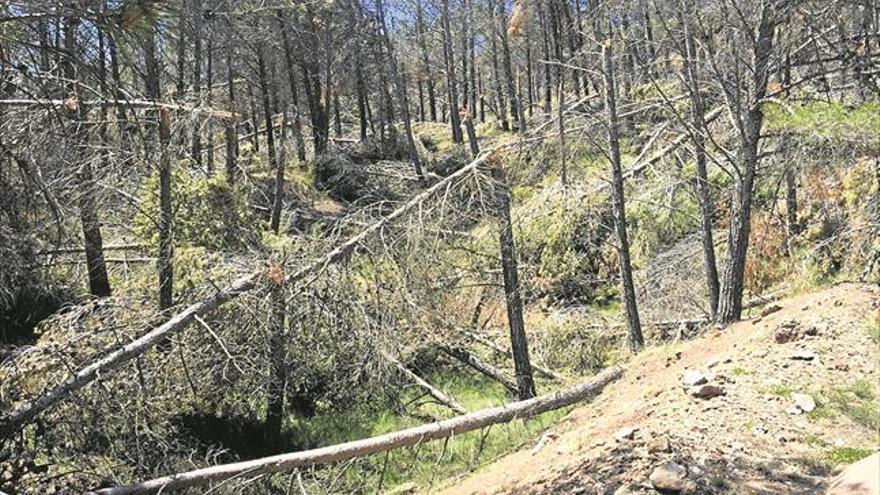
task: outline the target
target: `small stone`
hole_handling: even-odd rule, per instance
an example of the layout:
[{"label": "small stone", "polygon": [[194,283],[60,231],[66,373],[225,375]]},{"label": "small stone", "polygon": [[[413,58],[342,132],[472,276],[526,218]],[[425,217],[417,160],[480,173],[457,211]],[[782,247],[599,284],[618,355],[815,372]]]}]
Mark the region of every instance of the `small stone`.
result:
[{"label": "small stone", "polygon": [[810,325],[804,330],[804,334],[810,336],[815,336],[819,334],[819,328],[815,325]]},{"label": "small stone", "polygon": [[629,440],[633,440],[635,436],[636,431],[638,431],[638,428],[632,427],[624,427],[619,430],[614,434],[614,438],[618,441]]},{"label": "small stone", "polygon": [[685,372],[682,378],[682,385],[686,387],[692,387],[704,384],[708,382],[707,378],[704,374],[694,370],[690,370]]},{"label": "small stone", "polygon": [[613,492],[613,495],[635,495],[635,492],[631,491],[633,490],[628,487],[629,486],[623,485],[619,487]]},{"label": "small stone", "polygon": [[688,390],[688,394],[695,398],[704,399],[709,399],[724,394],[725,392],[723,388],[717,385],[709,384],[704,384],[692,387]]},{"label": "small stone", "polygon": [[663,435],[656,437],[652,438],[648,441],[646,446],[649,453],[663,453],[670,452],[671,448],[669,440],[667,436]]},{"label": "small stone", "polygon": [[816,405],[815,401],[812,396],[807,394],[797,393],[792,395],[792,398],[796,407],[799,408],[802,412],[807,413],[814,411],[816,409]]},{"label": "small stone", "polygon": [[683,466],[671,461],[669,461],[657,467],[650,475],[649,479],[653,487],[659,491],[664,491],[676,493],[680,493],[688,487],[687,478],[687,469]]},{"label": "small stone", "polygon": [[815,359],[816,355],[813,351],[802,349],[803,350],[798,350],[792,353],[790,357],[791,359],[796,360],[811,361]]}]

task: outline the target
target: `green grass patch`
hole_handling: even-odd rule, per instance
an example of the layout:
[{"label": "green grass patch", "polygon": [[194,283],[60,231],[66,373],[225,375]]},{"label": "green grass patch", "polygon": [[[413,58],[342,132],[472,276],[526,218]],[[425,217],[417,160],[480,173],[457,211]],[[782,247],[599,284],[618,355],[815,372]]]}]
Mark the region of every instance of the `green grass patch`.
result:
[{"label": "green grass patch", "polygon": [[840,447],[833,447],[827,454],[827,460],[834,464],[851,464],[867,457],[873,453],[873,449],[845,446]]},{"label": "green grass patch", "polygon": [[776,384],[769,387],[768,392],[773,395],[780,397],[787,398],[791,397],[795,390],[791,386],[782,384]]},{"label": "green grass patch", "polygon": [[866,333],[871,337],[875,344],[880,344],[880,324],[868,324],[865,328]]},{"label": "green grass patch", "polygon": [[857,423],[876,431],[880,429],[880,405],[876,399],[876,393],[874,385],[867,380],[861,379],[855,381],[848,385],[834,388],[819,395],[820,400],[818,401],[821,406],[808,415],[812,419],[819,419],[825,417],[833,417],[837,414],[845,415]]},{"label": "green grass patch", "polygon": [[[410,448],[398,449],[359,460],[335,475],[334,487],[331,491],[321,487],[321,475],[306,483],[306,490],[314,489],[316,493],[376,493],[381,481],[382,491],[404,483],[414,483],[421,489],[439,485],[445,478],[471,471],[499,456],[513,451],[539,436],[545,430],[568,412],[570,407],[544,414],[528,420],[520,420],[458,435],[447,440],[436,440]],[[327,411],[309,419],[291,419],[291,426],[300,438],[307,439],[309,445],[329,445],[392,432],[421,424],[425,421],[398,411],[389,402],[377,407]],[[446,370],[424,377],[433,385],[443,390],[470,411],[502,405],[513,400],[499,384],[469,372]],[[399,402],[408,405],[408,410],[424,415],[449,418],[450,413],[444,406],[428,402],[416,389],[403,394]],[[546,386],[539,385],[539,393],[548,392]]]},{"label": "green grass patch", "polygon": [[874,102],[858,105],[849,105],[827,102],[813,102],[802,105],[794,106],[774,104],[766,106],[766,125],[769,130],[795,132],[808,138],[846,142],[875,143],[880,142],[880,103]]}]

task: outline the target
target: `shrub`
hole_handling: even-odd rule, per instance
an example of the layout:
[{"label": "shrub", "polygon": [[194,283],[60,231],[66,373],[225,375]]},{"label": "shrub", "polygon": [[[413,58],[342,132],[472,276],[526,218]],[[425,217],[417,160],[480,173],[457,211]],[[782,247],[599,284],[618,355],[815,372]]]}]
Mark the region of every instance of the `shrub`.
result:
[{"label": "shrub", "polygon": [[[241,247],[251,241],[260,229],[256,227],[257,220],[248,205],[249,201],[243,186],[229,185],[223,175],[205,177],[194,175],[181,166],[175,166],[172,179],[173,232],[175,245],[191,245],[214,249]],[[154,246],[158,244],[159,192],[159,177],[155,172],[147,179],[141,201],[141,208],[134,220],[134,230],[142,240]]]}]

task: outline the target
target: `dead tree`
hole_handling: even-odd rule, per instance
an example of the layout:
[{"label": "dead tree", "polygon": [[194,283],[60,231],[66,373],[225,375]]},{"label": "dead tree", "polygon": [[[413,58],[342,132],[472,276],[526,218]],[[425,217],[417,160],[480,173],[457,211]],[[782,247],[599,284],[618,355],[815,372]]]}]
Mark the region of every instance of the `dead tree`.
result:
[{"label": "dead tree", "polygon": [[624,181],[621,160],[619,137],[619,124],[617,112],[614,65],[612,57],[613,43],[613,34],[605,42],[602,47],[603,67],[605,82],[605,106],[608,134],[608,153],[612,170],[612,179],[611,183],[614,223],[617,239],[617,246],[621,287],[621,298],[625,308],[629,332],[630,347],[635,352],[642,348],[644,343],[638,310],[630,257],[629,243],[626,224],[624,186]]},{"label": "dead tree", "polygon": [[[742,301],[746,260],[749,244],[751,212],[758,163],[760,159],[759,150],[764,119],[763,106],[769,80],[776,28],[789,5],[788,0],[777,0],[756,7],[751,16],[738,18],[736,29],[741,35],[736,37],[744,43],[744,51],[750,61],[746,63],[744,56],[730,62],[736,67],[722,69],[717,61],[713,61],[712,68],[717,82],[721,88],[739,136],[736,158],[733,163],[735,170],[730,212],[730,221],[727,239],[728,253],[720,284],[718,312],[716,319],[719,323],[729,323],[740,319],[742,311]],[[741,85],[739,78],[731,78],[730,70],[744,69],[743,64],[747,64],[747,80]]]},{"label": "dead tree", "polygon": [[[159,294],[159,307],[162,312],[173,306],[173,253],[172,226],[171,169],[170,148],[171,138],[170,128],[171,110],[161,106],[158,110],[158,134],[159,148],[157,165],[160,186],[159,197],[159,217],[158,221],[159,239],[158,254]],[[161,68],[157,54],[157,36],[158,27],[155,23],[150,26],[144,42],[144,55],[146,67],[146,84],[148,97],[155,102],[161,102],[160,78]],[[148,148],[147,155],[155,155]]]},{"label": "dead tree", "polygon": [[[71,122],[71,135],[76,142],[74,147],[77,159],[81,164],[78,176],[81,195],[79,210],[82,228],[90,293],[99,297],[105,297],[112,294],[104,258],[102,237],[97,210],[94,174],[91,160],[82,153],[86,147],[82,141],[86,140],[85,125],[85,106],[76,102],[72,107],[66,106]],[[76,17],[65,19],[65,41],[66,61],[64,69],[70,101],[80,102],[80,91],[77,74],[77,33],[79,21]],[[101,137],[106,141],[106,129],[102,123]]]},{"label": "dead tree", "polygon": [[441,0],[442,5],[441,12],[441,19],[443,39],[443,46],[444,60],[446,72],[450,121],[452,129],[452,135],[454,143],[462,143],[463,139],[459,114],[456,108],[458,101],[458,90],[453,47],[449,9],[449,0]]},{"label": "dead tree", "polygon": [[518,277],[518,265],[510,209],[510,197],[509,186],[503,171],[500,167],[496,166],[491,169],[497,183],[496,199],[498,211],[499,231],[499,237],[505,297],[517,388],[517,395],[521,400],[535,396],[535,388],[529,356],[528,344],[523,315],[523,308]]},{"label": "dead tree", "polygon": [[694,41],[692,21],[681,16],[680,19],[685,30],[685,40],[684,67],[690,101],[691,124],[693,128],[693,151],[696,164],[696,193],[700,209],[700,214],[701,237],[709,303],[710,315],[714,320],[718,307],[719,284],[717,266],[712,228],[713,224],[713,207],[711,199],[707,169],[706,138],[708,130],[705,120],[705,109],[702,96],[698,71],[699,63],[699,56]]}]

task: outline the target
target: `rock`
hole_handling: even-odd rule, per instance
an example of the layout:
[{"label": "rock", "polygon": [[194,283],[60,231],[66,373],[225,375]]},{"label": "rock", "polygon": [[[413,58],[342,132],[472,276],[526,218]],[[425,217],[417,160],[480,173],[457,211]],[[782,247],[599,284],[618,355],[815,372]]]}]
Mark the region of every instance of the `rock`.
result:
[{"label": "rock", "polygon": [[880,455],[876,453],[849,466],[843,470],[843,472],[832,481],[826,495],[875,495],[880,492]]},{"label": "rock", "polygon": [[800,338],[802,333],[797,322],[793,320],[788,320],[781,323],[774,332],[774,341],[779,344],[783,344],[797,340]]},{"label": "rock", "polygon": [[704,399],[709,399],[724,394],[725,392],[723,388],[717,385],[709,384],[704,384],[692,387],[688,390],[688,394],[695,398]]},{"label": "rock", "polygon": [[790,359],[795,360],[811,361],[815,359],[816,355],[813,351],[803,349],[795,351],[791,354]]},{"label": "rock", "polygon": [[660,436],[651,438],[647,443],[646,447],[649,453],[666,453],[671,451],[670,441],[666,435],[662,435]]},{"label": "rock", "polygon": [[657,490],[662,492],[681,493],[688,488],[687,469],[683,466],[671,461],[669,461],[654,469],[649,478],[652,485]]},{"label": "rock", "polygon": [[629,440],[633,440],[636,432],[639,429],[635,427],[624,427],[619,430],[614,434],[614,438],[618,441]]},{"label": "rock", "polygon": [[815,325],[810,325],[804,330],[804,334],[808,336],[815,336],[819,334],[819,328]]},{"label": "rock", "polygon": [[635,492],[629,487],[625,485],[623,485],[619,487],[613,492],[613,495],[635,495]]},{"label": "rock", "polygon": [[792,398],[796,407],[799,408],[802,412],[807,413],[814,411],[816,409],[816,405],[815,401],[812,396],[807,394],[797,393],[792,395]]},{"label": "rock", "polygon": [[704,384],[708,382],[707,377],[703,374],[694,370],[690,370],[685,372],[683,376],[681,381],[683,386],[688,387],[692,387]]},{"label": "rock", "polygon": [[762,318],[779,311],[783,308],[782,307],[776,304],[771,304],[763,309],[760,313],[760,315]]}]

